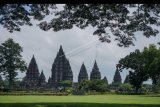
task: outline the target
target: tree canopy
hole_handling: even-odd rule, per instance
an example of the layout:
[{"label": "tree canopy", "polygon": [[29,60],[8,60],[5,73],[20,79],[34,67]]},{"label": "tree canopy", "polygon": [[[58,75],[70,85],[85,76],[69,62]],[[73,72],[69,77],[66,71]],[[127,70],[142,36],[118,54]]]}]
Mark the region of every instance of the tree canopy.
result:
[{"label": "tree canopy", "polygon": [[160,63],[160,49],[158,49],[155,45],[151,44],[148,48],[146,47],[144,48],[143,53],[144,57],[146,60],[146,64],[145,69],[149,75],[152,80],[153,84],[155,84],[156,85],[158,81],[158,80],[160,77],[160,65],[159,67]]},{"label": "tree canopy", "polygon": [[[100,41],[110,43],[112,39],[113,40],[117,41],[117,45],[121,47],[123,46],[125,47],[129,47],[130,45],[134,45],[134,40],[136,39],[135,32],[140,31],[148,38],[151,36],[155,36],[159,33],[158,28],[160,27],[153,27],[155,26],[159,26],[160,24],[160,5],[158,4],[65,4],[62,10],[56,10],[55,15],[53,15],[53,19],[49,21],[44,21],[39,23],[39,27],[45,31],[52,29],[56,32],[62,30],[68,29],[72,29],[75,26],[81,29],[84,29],[91,26],[91,27],[95,28],[95,31],[93,31],[93,35],[98,35]],[[11,32],[16,31],[20,31],[20,27],[24,25],[28,25],[31,26],[32,24],[31,19],[42,21],[45,17],[45,16],[49,15],[56,9],[56,5],[54,4],[1,4],[0,7],[0,24],[9,31]]]},{"label": "tree canopy", "polygon": [[137,49],[137,50],[134,51],[136,52],[131,52],[130,54],[123,58],[119,61],[119,67],[121,70],[125,68],[128,69],[129,69],[129,79],[130,85],[131,83],[136,90],[136,94],[141,87],[144,80],[145,82],[148,78],[147,73],[146,74],[144,67],[145,69],[145,61],[141,52]]},{"label": "tree canopy", "polygon": [[21,53],[23,50],[21,46],[17,43],[14,42],[13,39],[9,38],[9,39],[5,41],[5,42],[0,45],[0,73],[4,73],[2,74],[5,75],[7,80],[9,81],[9,86],[11,89],[18,73],[17,71],[20,70],[21,72],[26,70],[27,69],[26,64],[24,60],[22,60],[22,56]]},{"label": "tree canopy", "polygon": [[129,81],[136,89],[137,92],[141,87],[143,82],[149,79],[150,77],[152,80],[152,84],[157,85],[160,77],[160,66],[159,68],[160,62],[160,50],[156,48],[156,46],[152,44],[148,46],[150,47],[145,47],[143,51],[141,52],[140,50],[136,49],[135,52],[131,52],[130,54],[125,57],[120,59],[118,66],[119,67],[119,71],[123,71],[121,70],[126,69],[129,71]]}]

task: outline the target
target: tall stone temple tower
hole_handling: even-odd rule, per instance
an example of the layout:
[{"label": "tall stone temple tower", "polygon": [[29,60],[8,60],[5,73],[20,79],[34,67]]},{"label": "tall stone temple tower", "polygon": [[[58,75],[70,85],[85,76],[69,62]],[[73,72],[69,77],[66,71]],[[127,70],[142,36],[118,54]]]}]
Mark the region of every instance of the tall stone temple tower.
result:
[{"label": "tall stone temple tower", "polygon": [[65,80],[69,80],[73,82],[73,75],[69,61],[66,57],[64,52],[62,46],[60,46],[59,52],[58,52],[56,57],[53,63],[51,71],[51,77],[49,81],[50,81],[50,86],[53,87],[57,87],[59,83]]},{"label": "tall stone temple tower", "polygon": [[90,75],[90,80],[94,80],[101,79],[101,75],[99,69],[97,65],[97,64],[96,60],[92,69],[92,71]]},{"label": "tall stone temple tower", "polygon": [[25,81],[24,79],[25,85],[26,87],[31,88],[37,87],[37,86],[39,79],[39,72],[38,67],[36,61],[34,57],[34,54],[29,64],[26,74]]},{"label": "tall stone temple tower", "polygon": [[85,63],[83,63],[80,70],[78,77],[78,81],[79,83],[84,80],[88,80],[88,76],[86,68],[84,64]]},{"label": "tall stone temple tower", "polygon": [[116,70],[113,80],[113,83],[122,83],[122,81],[120,73],[118,70],[118,66],[117,65]]}]

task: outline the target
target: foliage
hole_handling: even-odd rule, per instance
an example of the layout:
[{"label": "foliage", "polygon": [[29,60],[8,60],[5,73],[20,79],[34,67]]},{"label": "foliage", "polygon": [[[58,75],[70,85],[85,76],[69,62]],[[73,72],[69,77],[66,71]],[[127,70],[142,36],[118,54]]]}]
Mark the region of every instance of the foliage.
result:
[{"label": "foliage", "polygon": [[147,93],[149,93],[153,91],[152,88],[152,84],[144,84],[141,86],[145,88]]},{"label": "foliage", "polygon": [[58,31],[68,29],[72,29],[74,25],[80,29],[84,29],[90,26],[94,28],[95,28],[95,30],[92,35],[98,35],[100,40],[103,42],[107,42],[110,43],[111,41],[111,35],[114,35],[114,40],[118,41],[117,45],[121,47],[122,46],[127,47],[131,45],[134,45],[133,41],[135,40],[135,36],[134,33],[138,31],[144,32],[143,33],[143,35],[147,37],[154,36],[156,36],[159,32],[158,30],[153,28],[152,25],[159,26],[159,18],[160,10],[159,12],[160,5],[158,4],[128,4],[66,4],[63,9],[63,10],[59,11],[55,14],[56,18],[55,16],[51,21],[47,23],[46,21],[40,23],[40,28],[46,31],[52,28],[53,28],[53,31]]},{"label": "foliage", "polygon": [[152,86],[153,92],[158,93],[160,93],[160,77],[157,82],[157,84],[153,84],[153,88]]},{"label": "foliage", "polygon": [[127,83],[125,84],[121,84],[120,86],[120,90],[124,93],[131,93],[132,89],[133,90],[131,85]]},{"label": "foliage", "polygon": [[133,85],[135,89],[136,87],[136,91],[141,88],[143,82],[151,78],[154,86],[155,85],[159,82],[157,82],[160,76],[160,49],[157,49],[155,45],[154,44],[150,44],[148,48],[146,46],[142,52],[141,53],[138,49],[134,51],[136,52],[131,52],[130,54],[123,58],[119,61],[119,69],[121,72],[124,68],[129,69],[129,80],[132,85]]},{"label": "foliage", "polygon": [[106,76],[102,79],[108,86],[108,81],[106,77]]},{"label": "foliage", "polygon": [[121,72],[124,68],[129,69],[129,80],[130,84],[132,84],[135,89],[136,92],[136,94],[141,87],[144,80],[145,82],[148,78],[147,72],[145,72],[145,60],[142,53],[137,49],[136,48],[135,52],[131,52],[130,54],[123,58],[119,61],[119,69]]},{"label": "foliage", "polygon": [[22,60],[21,52],[23,51],[21,46],[17,43],[14,42],[12,38],[11,40],[9,37],[9,39],[5,41],[5,42],[0,45],[0,72],[3,73],[8,80],[9,82],[9,88],[12,88],[13,84],[16,79],[15,77],[16,77],[18,73],[17,70],[20,70],[21,72],[26,70],[27,68],[25,63],[26,62]]},{"label": "foliage", "polygon": [[91,81],[87,80],[82,80],[84,81],[81,81],[78,88],[80,89],[78,90],[84,90],[88,92],[89,90],[89,86],[90,88]]},{"label": "foliage", "polygon": [[[81,29],[84,29],[90,26],[94,28],[95,28],[94,35],[98,35],[100,40],[101,41],[110,43],[112,38],[118,42],[117,45],[127,47],[131,45],[134,45],[134,40],[136,39],[134,33],[138,31],[142,32],[144,36],[148,37],[152,36],[156,36],[159,32],[157,27],[153,27],[153,25],[155,26],[159,26],[160,24],[159,20],[160,8],[159,10],[160,6],[159,4],[65,4],[62,10],[57,11],[55,15],[51,21],[44,21],[39,24],[40,28],[46,31],[52,28],[53,28],[53,31],[58,31],[67,29],[71,29],[75,26],[76,26]],[[1,4],[0,7],[0,24],[5,28],[11,32],[16,31],[20,31],[20,27],[24,25],[28,25],[31,26],[32,24],[31,19],[37,20],[39,21],[43,19],[48,15],[52,13],[56,8],[56,4]],[[114,37],[110,36],[114,34]]]},{"label": "foliage", "polygon": [[111,84],[110,85],[111,88],[115,88],[119,87],[122,83],[116,82],[115,84],[114,82]]},{"label": "foliage", "polygon": [[92,81],[86,80],[84,80],[80,83],[79,88],[81,90],[85,90],[86,92],[90,91],[103,92],[108,91],[108,83],[107,85],[106,81],[102,80],[90,80]]},{"label": "foliage", "polygon": [[31,19],[38,20],[38,21],[42,20],[45,16],[50,14],[51,13],[51,9],[56,9],[56,6],[53,4],[1,4],[0,7],[0,24],[10,32],[12,33],[14,31],[19,31],[22,29],[19,27],[25,25],[32,26],[32,24]]},{"label": "foliage", "polygon": [[61,82],[61,85],[65,87],[71,87],[72,85],[72,81],[68,80],[65,80]]},{"label": "foliage", "polygon": [[159,80],[160,74],[160,65],[159,67],[160,63],[160,49],[156,49],[158,48],[153,44],[150,44],[148,48],[146,47],[144,48],[143,53],[146,60],[146,67],[145,68],[149,75],[152,80],[153,84],[155,84],[156,86],[157,82],[158,78]]}]

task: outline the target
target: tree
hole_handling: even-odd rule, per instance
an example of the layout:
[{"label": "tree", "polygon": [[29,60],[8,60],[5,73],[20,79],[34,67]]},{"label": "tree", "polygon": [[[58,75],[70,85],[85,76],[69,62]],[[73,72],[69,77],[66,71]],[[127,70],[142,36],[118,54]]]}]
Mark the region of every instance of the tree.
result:
[{"label": "tree", "polygon": [[160,74],[160,65],[159,67],[160,63],[160,49],[156,49],[158,48],[153,44],[150,44],[148,48],[146,47],[144,48],[143,53],[144,56],[146,60],[146,65],[145,70],[148,72],[149,76],[152,80],[153,84],[155,84],[156,86],[157,82],[158,78],[159,80]]},{"label": "tree", "polygon": [[0,24],[10,32],[12,33],[14,31],[20,31],[21,29],[20,27],[25,25],[32,26],[32,24],[31,19],[38,20],[38,21],[43,20],[44,17],[48,15],[52,12],[52,10],[56,9],[56,6],[53,4],[1,4],[0,7]]},{"label": "tree", "polygon": [[107,91],[108,89],[108,84],[106,84],[106,81],[102,80],[90,80],[92,81],[88,80],[82,80],[84,81],[80,82],[79,87],[80,90],[83,90],[87,92],[90,91],[103,92]]},{"label": "tree", "polygon": [[148,70],[150,78],[152,79],[152,84],[157,85],[158,84],[158,80],[160,77],[160,55],[159,57],[154,59],[152,63],[150,65]]},{"label": "tree", "polygon": [[9,89],[11,90],[12,88],[18,72],[16,71],[18,70],[22,71],[21,72],[26,70],[27,69],[26,64],[24,60],[22,60],[22,56],[21,53],[23,50],[21,46],[17,43],[14,42],[13,39],[9,38],[9,39],[5,41],[5,42],[0,45],[0,72],[4,73],[2,74],[5,75],[9,82]]},{"label": "tree", "polygon": [[130,84],[126,83],[125,84],[121,84],[119,90],[122,90],[123,93],[131,93],[132,89],[132,86]]},{"label": "tree", "polygon": [[152,87],[152,91],[156,93],[160,93],[160,78],[159,78],[156,85],[154,83]]},{"label": "tree", "polygon": [[121,71],[126,68],[127,69],[129,69],[129,81],[132,86],[133,84],[133,86],[135,89],[135,93],[138,93],[138,91],[141,87],[143,82],[147,80],[148,78],[147,72],[145,70],[145,60],[143,55],[142,52],[141,52],[137,49],[136,48],[135,52],[132,52],[128,55],[120,60],[118,66],[120,71]]},{"label": "tree", "polygon": [[2,89],[4,84],[3,85],[3,80],[0,74],[0,91]]},{"label": "tree", "polygon": [[106,77],[106,76],[102,79],[108,86],[108,81]]},{"label": "tree", "polygon": [[72,81],[68,80],[63,80],[65,81],[59,82],[63,85],[61,86],[67,87],[71,87],[72,85]]},{"label": "tree", "polygon": [[88,93],[91,82],[90,80],[82,80],[79,85],[79,87],[78,85],[79,90],[87,91]]},{"label": "tree", "polygon": [[136,90],[138,90],[138,88],[141,88],[142,83],[151,77],[153,86],[159,85],[158,84],[158,83],[160,76],[160,49],[156,49],[158,48],[153,44],[150,44],[148,48],[146,46],[141,53],[139,50],[137,50],[134,52],[132,52],[124,58],[122,58],[119,62],[119,69],[121,72],[124,68],[129,69],[130,69],[129,74],[129,81],[135,88],[136,86]]},{"label": "tree", "polygon": [[[158,26],[160,25],[159,19],[160,11],[160,5],[158,4],[68,4],[64,5],[63,10],[60,10],[56,12],[55,17],[50,21],[44,21],[39,24],[40,28],[46,31],[52,28],[53,28],[53,31],[58,31],[67,29],[71,29],[75,26],[76,26],[81,29],[84,29],[90,26],[96,29],[93,33],[94,35],[98,35],[100,41],[110,43],[111,41],[111,37],[118,42],[117,45],[127,47],[131,45],[134,45],[134,40],[136,39],[134,33],[138,31],[144,32],[143,33],[143,35],[149,38],[151,36],[156,36],[159,32],[156,27],[153,27],[153,25]],[[52,11],[56,9],[56,5],[52,4],[1,4],[0,7],[0,24],[5,28],[11,32],[16,31],[20,31],[20,26],[27,25],[31,26],[32,24],[31,19],[34,19],[39,21],[43,20],[45,16],[49,15],[51,10]],[[110,36],[114,34],[114,37]],[[112,33],[107,33],[110,32]]]}]

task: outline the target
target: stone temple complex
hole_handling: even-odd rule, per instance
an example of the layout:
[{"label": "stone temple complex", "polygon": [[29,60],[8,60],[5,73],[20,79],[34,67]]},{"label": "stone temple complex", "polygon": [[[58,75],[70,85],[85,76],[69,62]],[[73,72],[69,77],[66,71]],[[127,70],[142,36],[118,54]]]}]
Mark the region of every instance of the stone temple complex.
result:
[{"label": "stone temple complex", "polygon": [[[46,78],[44,74],[44,71],[39,72],[38,66],[35,58],[33,54],[33,56],[30,62],[27,70],[26,75],[23,79],[22,83],[22,87],[26,88],[27,89],[47,88],[56,88],[60,86],[63,81],[71,81],[73,84],[73,74],[69,60],[67,59],[63,50],[62,46],[60,46],[60,48],[53,62],[51,69],[51,75],[46,83]],[[101,74],[98,67],[96,60],[94,64],[94,65],[90,74],[90,80],[101,80]],[[89,76],[85,67],[84,62],[81,66],[78,77],[78,83],[79,83],[84,80],[89,80]],[[116,72],[114,78],[114,82],[121,82],[121,79],[120,74],[116,69]],[[103,80],[105,80],[107,84],[109,82],[105,76]]]}]

